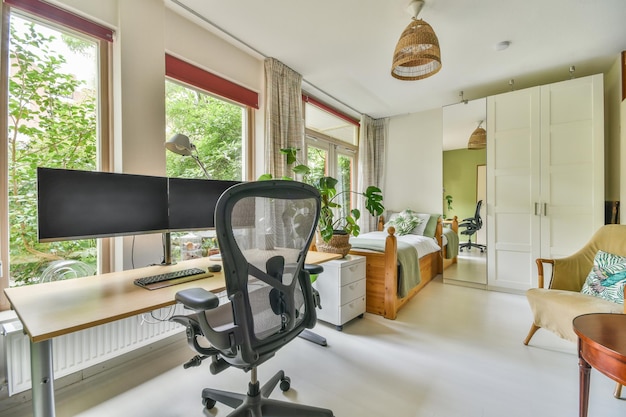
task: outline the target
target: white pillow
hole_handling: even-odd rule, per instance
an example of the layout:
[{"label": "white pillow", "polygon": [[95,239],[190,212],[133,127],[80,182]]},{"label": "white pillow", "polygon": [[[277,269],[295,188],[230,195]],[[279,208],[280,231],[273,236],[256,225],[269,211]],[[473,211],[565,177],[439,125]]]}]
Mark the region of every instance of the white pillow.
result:
[{"label": "white pillow", "polygon": [[412,234],[424,236],[423,235],[426,227],[430,218],[430,214],[427,214],[419,213],[415,216],[423,220],[422,221],[422,222],[415,227],[411,233]]}]

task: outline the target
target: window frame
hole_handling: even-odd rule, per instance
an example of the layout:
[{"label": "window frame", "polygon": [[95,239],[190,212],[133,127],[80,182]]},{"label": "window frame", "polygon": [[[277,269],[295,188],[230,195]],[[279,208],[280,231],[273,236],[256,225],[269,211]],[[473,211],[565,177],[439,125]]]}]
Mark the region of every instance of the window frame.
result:
[{"label": "window frame", "polygon": [[[338,179],[338,156],[344,155],[353,159],[354,172],[351,179],[351,191],[357,191],[358,183],[358,168],[359,166],[358,149],[360,123],[341,112],[307,95],[303,95],[303,119],[305,119],[305,148],[304,153],[305,163],[309,164],[307,158],[309,146],[320,148],[326,150],[327,154],[327,175]],[[312,105],[323,111],[350,123],[357,127],[356,132],[355,145],[330,136],[310,128],[306,127],[306,105]],[[350,202],[351,208],[356,208],[356,194],[350,193]]]},{"label": "window frame", "polygon": [[[8,129],[8,92],[10,16],[15,13],[42,24],[82,37],[89,36],[98,46],[97,66],[98,78],[98,102],[97,107],[98,129],[97,133],[98,145],[97,165],[101,171],[111,171],[113,167],[112,158],[113,153],[112,128],[112,102],[111,61],[114,32],[110,29],[57,7],[39,0],[3,0],[2,9],[2,26],[0,34],[0,79],[2,95],[0,99],[0,131],[0,136],[4,149],[0,154],[0,166],[8,167],[7,137]],[[0,238],[0,291],[9,286],[9,233],[1,233]],[[98,272],[103,273],[110,272],[113,264],[112,238],[104,238],[97,241],[98,259]],[[9,231],[8,216],[9,201],[8,196],[8,171],[4,168],[0,173],[0,202],[4,215],[0,217],[0,230]],[[0,311],[9,309],[10,305],[3,291],[0,297]]]}]

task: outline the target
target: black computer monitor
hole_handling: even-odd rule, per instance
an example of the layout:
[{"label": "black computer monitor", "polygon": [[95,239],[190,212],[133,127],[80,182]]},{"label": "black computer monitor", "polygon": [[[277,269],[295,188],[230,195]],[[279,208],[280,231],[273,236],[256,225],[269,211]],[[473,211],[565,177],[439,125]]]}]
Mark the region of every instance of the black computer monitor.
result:
[{"label": "black computer monitor", "polygon": [[38,237],[41,242],[105,237],[123,235],[164,232],[168,230],[168,185],[165,177],[48,168],[37,169],[38,203]]},{"label": "black computer monitor", "polygon": [[218,200],[222,193],[232,186],[240,183],[240,181],[214,180],[198,179],[169,178],[169,231],[176,231],[202,230],[214,228],[214,217],[215,207]]}]

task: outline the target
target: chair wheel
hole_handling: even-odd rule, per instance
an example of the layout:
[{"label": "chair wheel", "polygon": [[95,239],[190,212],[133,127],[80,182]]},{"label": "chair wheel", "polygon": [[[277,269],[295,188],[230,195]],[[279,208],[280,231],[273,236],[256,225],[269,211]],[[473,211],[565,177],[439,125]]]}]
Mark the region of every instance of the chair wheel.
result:
[{"label": "chair wheel", "polygon": [[290,388],[290,378],[288,377],[284,377],[280,382],[280,389],[284,392],[288,391]]},{"label": "chair wheel", "polygon": [[202,401],[203,406],[208,410],[211,410],[216,404],[216,400],[214,400],[210,398],[203,398]]}]

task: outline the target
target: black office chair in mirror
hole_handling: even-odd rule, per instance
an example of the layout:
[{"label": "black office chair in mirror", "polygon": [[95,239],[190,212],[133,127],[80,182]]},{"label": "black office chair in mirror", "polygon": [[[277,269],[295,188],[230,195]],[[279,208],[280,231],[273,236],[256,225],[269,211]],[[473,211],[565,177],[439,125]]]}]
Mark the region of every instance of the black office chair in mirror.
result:
[{"label": "black office chair in mirror", "polygon": [[[483,228],[483,221],[480,213],[483,201],[479,200],[476,205],[476,209],[473,217],[463,219],[459,226],[460,234],[467,237],[467,241],[460,244],[459,247],[459,251],[470,250],[473,248],[477,248],[483,253],[487,245],[476,243],[476,233]],[[473,238],[475,242],[471,242]]]},{"label": "black office chair in mirror", "polygon": [[264,416],[334,416],[331,410],[268,398],[277,384],[283,392],[290,389],[291,381],[282,369],[261,387],[257,377],[257,367],[270,359],[283,347],[316,322],[316,301],[304,262],[319,219],[320,195],[314,188],[296,181],[274,180],[244,183],[229,189],[219,198],[215,212],[215,228],[221,251],[226,294],[221,300],[216,295],[201,288],[184,289],[176,293],[176,299],[194,313],[171,319],[186,326],[188,343],[198,354],[184,366],[198,366],[206,359],[210,359],[210,372],[216,375],[230,366],[251,373],[246,395],[207,388],[202,391],[202,401],[205,409],[211,409],[219,402],[235,409],[230,415],[259,417]]}]

